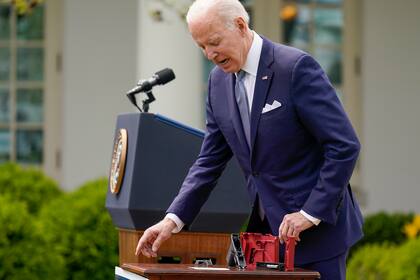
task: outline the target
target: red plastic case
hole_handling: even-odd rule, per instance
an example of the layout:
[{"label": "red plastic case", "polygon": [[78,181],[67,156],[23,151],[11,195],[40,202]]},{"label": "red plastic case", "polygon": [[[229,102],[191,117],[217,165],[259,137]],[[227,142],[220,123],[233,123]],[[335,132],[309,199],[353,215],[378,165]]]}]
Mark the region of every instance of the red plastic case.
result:
[{"label": "red plastic case", "polygon": [[256,269],[256,262],[264,262],[279,263],[279,241],[278,237],[268,234],[252,233],[242,232],[240,235],[241,244],[247,267],[247,269]]},{"label": "red plastic case", "polygon": [[291,237],[290,236],[286,242],[285,246],[284,265],[285,271],[294,271],[294,262],[295,248],[296,242],[295,238]]},{"label": "red plastic case", "polygon": [[[256,262],[275,263],[279,263],[279,241],[278,237],[268,234],[241,232],[240,237],[242,249],[245,259],[247,269],[256,269]],[[284,271],[294,271],[294,263],[295,247],[296,243],[295,238],[288,238],[285,244],[284,267]]]}]

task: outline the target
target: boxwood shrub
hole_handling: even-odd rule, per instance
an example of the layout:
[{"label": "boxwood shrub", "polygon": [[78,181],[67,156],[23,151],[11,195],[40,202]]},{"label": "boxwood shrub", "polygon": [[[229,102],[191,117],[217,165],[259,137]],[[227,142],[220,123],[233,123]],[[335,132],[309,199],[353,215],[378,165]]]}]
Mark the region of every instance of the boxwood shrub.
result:
[{"label": "boxwood shrub", "polygon": [[395,213],[377,212],[379,213],[372,214],[365,217],[363,228],[364,236],[356,245],[352,247],[349,256],[350,259],[353,254],[356,251],[367,244],[382,244],[384,243],[395,244],[395,245],[403,243],[407,238],[404,232],[404,225],[410,223],[414,217],[414,213]]},{"label": "boxwood shrub", "polygon": [[114,268],[118,263],[118,240],[117,231],[113,225],[110,216],[105,208],[105,200],[107,188],[107,179],[101,179],[95,181],[89,182],[82,186],[74,192],[68,194],[57,199],[47,206],[43,208],[40,214],[40,223],[43,227],[43,231],[52,249],[64,257],[66,268],[66,279],[114,279]]},{"label": "boxwood shrub", "polygon": [[0,234],[0,279],[16,280],[19,279],[64,279],[64,260],[60,254],[51,250],[42,232],[39,231],[36,225],[36,219],[28,212],[26,203],[14,200],[8,196],[0,195],[0,223],[1,227]]},{"label": "boxwood shrub", "polygon": [[360,248],[352,257],[349,262],[347,269],[347,280],[416,280],[420,279],[420,238],[411,240],[408,240],[400,245],[393,245],[386,243],[380,245],[376,244],[368,244]]},{"label": "boxwood shrub", "polygon": [[44,175],[40,170],[33,168],[25,168],[13,163],[7,163],[0,165],[0,195],[7,196],[12,200],[24,202],[27,206],[28,211],[33,214],[36,214],[43,205],[49,202],[63,193],[59,188],[56,182]]}]

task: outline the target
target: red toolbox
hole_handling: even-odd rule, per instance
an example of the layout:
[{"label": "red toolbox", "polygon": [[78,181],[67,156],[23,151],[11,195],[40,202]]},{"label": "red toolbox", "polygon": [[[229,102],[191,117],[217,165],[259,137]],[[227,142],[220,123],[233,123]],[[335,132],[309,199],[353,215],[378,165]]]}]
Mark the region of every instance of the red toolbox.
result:
[{"label": "red toolbox", "polygon": [[256,262],[266,262],[279,263],[279,241],[278,237],[268,234],[253,233],[241,232],[240,236],[242,248],[246,263],[248,269],[256,269]]},{"label": "red toolbox", "polygon": [[[279,263],[279,241],[278,237],[268,234],[241,232],[240,237],[243,254],[245,258],[247,269],[255,269],[257,262],[264,263]],[[295,243],[296,243],[294,238],[289,238],[285,245],[285,252],[284,267],[285,271],[294,271],[294,259]]]}]

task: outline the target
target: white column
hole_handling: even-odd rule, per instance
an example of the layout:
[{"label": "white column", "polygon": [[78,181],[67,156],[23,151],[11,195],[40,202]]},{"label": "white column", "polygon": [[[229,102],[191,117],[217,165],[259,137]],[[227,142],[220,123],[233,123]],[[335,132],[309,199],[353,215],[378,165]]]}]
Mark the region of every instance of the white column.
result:
[{"label": "white column", "polygon": [[420,211],[419,199],[420,195],[420,123],[420,92],[419,88],[420,72],[420,58],[419,54],[420,46],[420,18],[418,14],[420,10],[420,1],[416,0],[395,1],[391,0],[371,0],[363,2],[363,46],[362,69],[363,81],[362,85],[363,99],[363,133],[364,137],[362,162],[363,172],[363,185],[368,193],[368,212],[384,209],[391,211]]}]

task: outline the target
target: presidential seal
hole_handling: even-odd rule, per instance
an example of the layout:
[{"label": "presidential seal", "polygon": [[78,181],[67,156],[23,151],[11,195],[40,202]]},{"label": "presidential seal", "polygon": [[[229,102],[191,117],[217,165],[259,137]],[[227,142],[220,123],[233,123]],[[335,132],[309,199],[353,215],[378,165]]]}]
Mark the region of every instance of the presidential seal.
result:
[{"label": "presidential seal", "polygon": [[118,135],[115,141],[112,156],[111,168],[110,170],[109,179],[110,191],[114,194],[118,194],[123,180],[126,159],[127,149],[127,129],[121,129],[118,131]]}]

